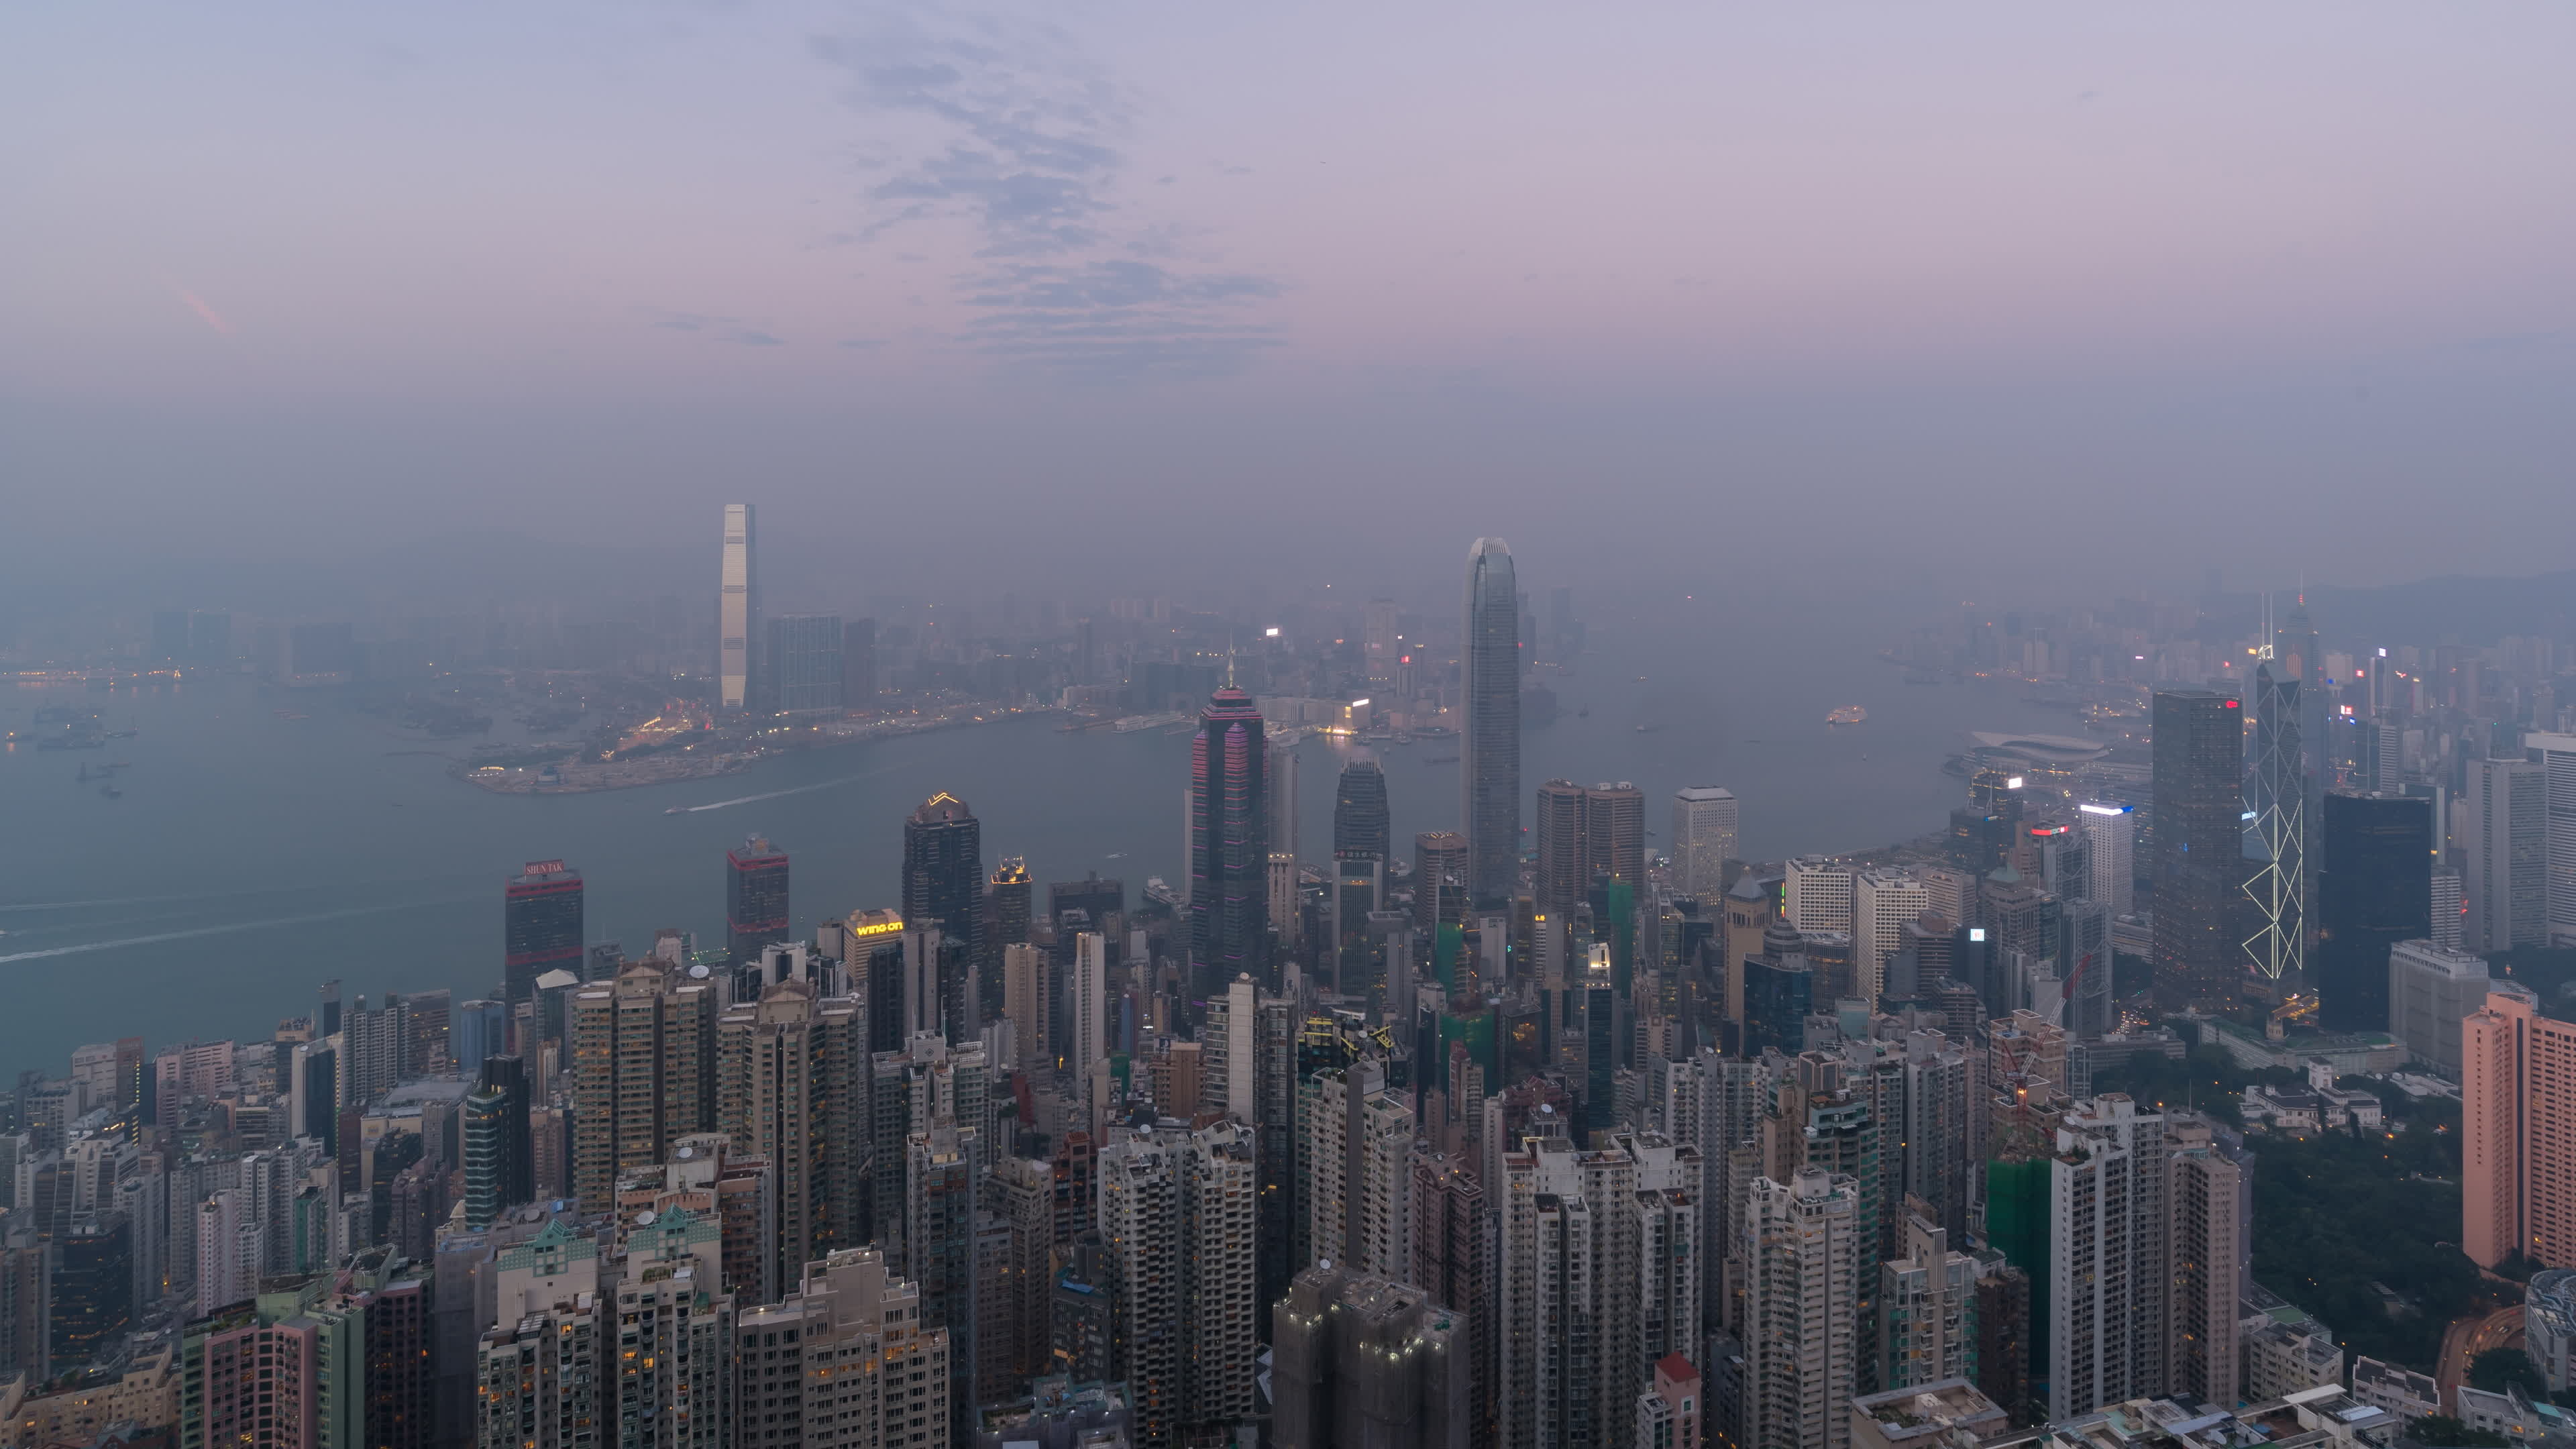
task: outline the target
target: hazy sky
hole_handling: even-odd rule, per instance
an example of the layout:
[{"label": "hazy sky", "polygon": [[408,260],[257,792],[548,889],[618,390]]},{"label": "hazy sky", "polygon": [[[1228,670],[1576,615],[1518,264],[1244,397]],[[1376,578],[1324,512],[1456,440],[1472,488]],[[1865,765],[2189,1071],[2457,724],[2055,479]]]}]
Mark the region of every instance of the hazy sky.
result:
[{"label": "hazy sky", "polygon": [[1359,568],[1455,567],[1481,532],[1571,574],[1637,569],[1816,584],[2010,565],[2087,585],[2268,570],[2344,581],[2565,567],[2576,496],[2576,10],[2530,5],[1577,6],[1486,3],[1394,6],[170,5],[13,4],[0,11],[1,565],[56,569],[110,531],[124,553],[360,551],[459,528],[635,546],[714,538],[716,503],[754,498],[768,527],[916,576],[944,555],[980,570],[1288,574],[1321,549]]}]

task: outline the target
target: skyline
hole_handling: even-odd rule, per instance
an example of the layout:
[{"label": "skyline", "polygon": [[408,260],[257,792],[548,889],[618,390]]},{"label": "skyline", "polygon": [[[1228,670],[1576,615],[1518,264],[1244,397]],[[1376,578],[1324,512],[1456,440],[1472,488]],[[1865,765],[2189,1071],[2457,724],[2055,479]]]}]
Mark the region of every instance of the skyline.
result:
[{"label": "skyline", "polygon": [[[219,23],[172,8],[143,28],[64,8],[13,13],[1,173],[29,205],[0,308],[21,344],[0,367],[0,408],[34,495],[22,540],[118,519],[135,553],[340,551],[485,515],[540,539],[645,548],[689,541],[710,503],[750,496],[817,531],[932,536],[971,527],[996,566],[1061,575],[1066,543],[1107,565],[1212,547],[1222,535],[1184,506],[1213,482],[1282,504],[1249,568],[1294,576],[1299,553],[1372,554],[1392,572],[1448,552],[1462,495],[1487,503],[1486,530],[1685,578],[1696,531],[1801,529],[1830,516],[1849,571],[1930,580],[1981,510],[2014,511],[2032,575],[2081,576],[2106,536],[2149,578],[2262,565],[2338,581],[2546,567],[2549,535],[2431,506],[2465,478],[2494,509],[2563,518],[2575,216],[2542,176],[2576,105],[2549,75],[2548,13],[2491,26],[2386,7],[2234,14],[2222,48],[2191,15],[2077,16],[2005,6],[1871,20],[1636,11],[1618,29],[1535,9],[1425,10],[1334,28],[1287,17],[856,8],[387,16],[285,11]],[[1071,497],[1108,500],[1031,527],[1017,515]],[[1383,537],[1352,538],[1335,515],[1364,505]],[[12,565],[64,567],[21,542]]]}]

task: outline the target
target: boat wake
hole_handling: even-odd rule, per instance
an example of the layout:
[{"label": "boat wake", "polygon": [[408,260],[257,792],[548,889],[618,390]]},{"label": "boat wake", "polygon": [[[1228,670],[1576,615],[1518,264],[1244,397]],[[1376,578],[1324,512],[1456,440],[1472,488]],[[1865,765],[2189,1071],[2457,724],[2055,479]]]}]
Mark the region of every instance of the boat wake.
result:
[{"label": "boat wake", "polygon": [[833,788],[887,773],[890,766],[825,781],[698,805],[673,807],[663,812],[667,814],[698,813]]},{"label": "boat wake", "polygon": [[460,897],[439,900],[361,907],[323,913],[203,926],[138,936],[73,944],[0,955],[0,964],[21,962],[279,927],[319,923],[403,910],[470,903],[470,898]]}]

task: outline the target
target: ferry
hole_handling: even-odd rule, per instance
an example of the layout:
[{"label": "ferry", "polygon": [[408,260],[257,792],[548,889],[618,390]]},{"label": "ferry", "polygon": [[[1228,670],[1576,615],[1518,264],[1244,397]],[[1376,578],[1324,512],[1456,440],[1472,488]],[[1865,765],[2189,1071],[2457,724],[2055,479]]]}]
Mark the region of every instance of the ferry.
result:
[{"label": "ferry", "polygon": [[1836,707],[1827,714],[1826,721],[1831,726],[1855,725],[1867,721],[1867,712],[1863,707],[1855,705]]}]

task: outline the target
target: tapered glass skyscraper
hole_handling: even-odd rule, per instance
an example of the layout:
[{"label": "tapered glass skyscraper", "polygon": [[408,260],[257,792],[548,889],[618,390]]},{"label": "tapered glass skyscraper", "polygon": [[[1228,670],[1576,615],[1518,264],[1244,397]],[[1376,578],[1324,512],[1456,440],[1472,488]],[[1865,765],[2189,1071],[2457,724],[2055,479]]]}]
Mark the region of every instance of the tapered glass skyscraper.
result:
[{"label": "tapered glass skyscraper", "polygon": [[1192,744],[1189,837],[1190,856],[1191,996],[1200,1002],[1215,999],[1240,973],[1251,972],[1257,982],[1269,983],[1267,869],[1270,838],[1266,822],[1268,756],[1261,717],[1249,694],[1229,683],[1212,694]]},{"label": "tapered glass skyscraper", "polygon": [[1500,906],[1516,893],[1518,881],[1518,799],[1520,764],[1519,621],[1515,569],[1506,543],[1498,538],[1478,538],[1470,549],[1462,661],[1464,724],[1462,731],[1462,820],[1469,847],[1469,891],[1476,906]]},{"label": "tapered glass skyscraper", "polygon": [[739,711],[752,706],[754,684],[754,653],[761,626],[755,563],[754,505],[745,503],[724,505],[718,624],[718,708]]}]

